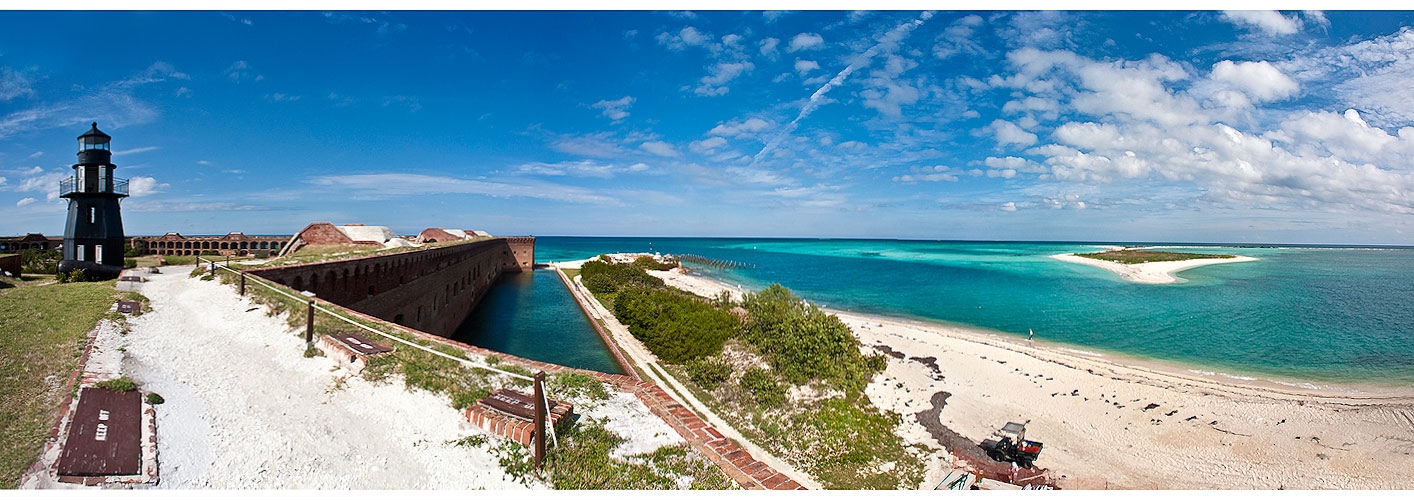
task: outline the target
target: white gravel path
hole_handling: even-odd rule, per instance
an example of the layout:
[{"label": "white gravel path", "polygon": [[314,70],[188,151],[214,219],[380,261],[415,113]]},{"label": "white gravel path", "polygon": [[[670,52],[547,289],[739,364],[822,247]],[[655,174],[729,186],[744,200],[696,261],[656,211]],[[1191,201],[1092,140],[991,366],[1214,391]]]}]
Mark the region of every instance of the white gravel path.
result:
[{"label": "white gravel path", "polygon": [[133,332],[126,336],[123,372],[148,391],[160,393],[167,401],[157,407],[161,488],[525,489],[523,485],[503,473],[494,456],[482,448],[453,446],[449,442],[484,431],[463,423],[463,417],[443,397],[422,391],[406,391],[400,381],[376,386],[352,375],[325,357],[303,358],[303,338],[231,289],[212,282],[187,278],[190,267],[166,267],[139,288],[152,302],[152,312],[130,320]]}]

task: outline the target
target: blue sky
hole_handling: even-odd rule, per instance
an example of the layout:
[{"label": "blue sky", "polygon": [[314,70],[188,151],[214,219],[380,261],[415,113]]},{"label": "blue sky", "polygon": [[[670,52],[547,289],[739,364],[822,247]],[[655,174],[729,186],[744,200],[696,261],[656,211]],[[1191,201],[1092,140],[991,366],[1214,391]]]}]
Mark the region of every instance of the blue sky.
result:
[{"label": "blue sky", "polygon": [[0,234],[62,234],[66,204],[57,195],[58,179],[71,174],[77,136],[93,121],[112,136],[117,176],[133,179],[123,210],[127,233],[290,234],[312,221],[385,225],[405,234],[432,227],[478,228],[494,234],[863,237],[941,239],[1165,241],[1414,244],[1414,12],[1020,12],[1016,11],[592,12],[30,12],[0,12]]}]

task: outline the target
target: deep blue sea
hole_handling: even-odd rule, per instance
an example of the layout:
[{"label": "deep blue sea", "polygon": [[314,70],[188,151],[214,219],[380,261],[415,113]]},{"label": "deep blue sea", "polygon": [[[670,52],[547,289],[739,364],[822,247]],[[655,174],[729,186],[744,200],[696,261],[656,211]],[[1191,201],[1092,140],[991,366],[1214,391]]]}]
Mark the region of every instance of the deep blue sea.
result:
[{"label": "deep blue sea", "polygon": [[1177,273],[1184,283],[1155,285],[1126,282],[1107,270],[1053,260],[1049,255],[1095,250],[1100,244],[867,240],[537,237],[537,262],[583,259],[611,252],[654,252],[696,255],[754,265],[736,269],[694,268],[710,277],[756,290],[777,281],[809,300],[829,307],[1022,335],[1033,328],[1037,338],[1088,350],[1177,363],[1197,369],[1302,382],[1346,382],[1414,386],[1414,249],[1281,247],[1277,248],[1196,248],[1183,251],[1237,254],[1256,257],[1259,261],[1201,267]]}]

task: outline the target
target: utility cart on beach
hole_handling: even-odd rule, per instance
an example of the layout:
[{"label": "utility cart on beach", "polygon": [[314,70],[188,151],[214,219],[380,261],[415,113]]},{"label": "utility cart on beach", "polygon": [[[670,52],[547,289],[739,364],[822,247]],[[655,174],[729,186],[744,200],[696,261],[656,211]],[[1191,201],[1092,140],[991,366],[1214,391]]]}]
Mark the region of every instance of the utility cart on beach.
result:
[{"label": "utility cart on beach", "polygon": [[1038,442],[1025,440],[1025,423],[1008,422],[1006,425],[981,442],[980,447],[987,451],[989,456],[995,460],[1005,462],[1013,462],[1022,467],[1029,467],[1039,455],[1044,444]]}]

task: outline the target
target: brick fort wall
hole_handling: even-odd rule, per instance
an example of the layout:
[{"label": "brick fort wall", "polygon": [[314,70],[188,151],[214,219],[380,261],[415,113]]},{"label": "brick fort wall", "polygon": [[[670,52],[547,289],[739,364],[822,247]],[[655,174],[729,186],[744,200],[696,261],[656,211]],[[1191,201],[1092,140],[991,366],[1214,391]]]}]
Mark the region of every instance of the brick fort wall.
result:
[{"label": "brick fort wall", "polygon": [[[381,319],[444,337],[450,336],[504,272],[519,272],[532,266],[534,237],[516,237],[514,247],[508,237],[345,260],[251,270],[251,273],[301,291],[310,291],[320,298]],[[523,255],[527,264],[521,265]]]}]

